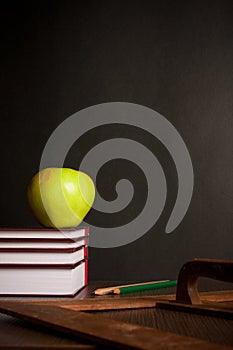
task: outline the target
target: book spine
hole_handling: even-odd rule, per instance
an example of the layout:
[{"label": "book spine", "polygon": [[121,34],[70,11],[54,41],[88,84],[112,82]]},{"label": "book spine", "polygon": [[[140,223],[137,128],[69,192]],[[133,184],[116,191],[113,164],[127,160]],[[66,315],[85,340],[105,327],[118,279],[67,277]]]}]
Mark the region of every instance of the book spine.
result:
[{"label": "book spine", "polygon": [[84,282],[85,287],[88,283],[88,260],[86,260],[85,263],[85,269]]},{"label": "book spine", "polygon": [[88,248],[86,245],[84,248],[84,257],[87,258],[88,258]]}]

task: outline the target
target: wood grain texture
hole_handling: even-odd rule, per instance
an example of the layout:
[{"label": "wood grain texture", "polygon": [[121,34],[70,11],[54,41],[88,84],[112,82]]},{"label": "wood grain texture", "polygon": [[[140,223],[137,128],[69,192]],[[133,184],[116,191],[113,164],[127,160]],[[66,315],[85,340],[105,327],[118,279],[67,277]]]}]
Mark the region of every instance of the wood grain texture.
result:
[{"label": "wood grain texture", "polygon": [[200,277],[203,277],[217,280],[226,282],[233,283],[233,260],[228,260],[206,259],[195,258],[185,263],[180,270],[178,278],[177,288],[176,293],[176,302],[179,303],[189,304],[193,304],[197,305],[202,303],[198,290],[198,281]]},{"label": "wood grain texture", "polygon": [[[158,301],[160,302],[164,300],[169,301],[175,301],[175,294],[169,294],[167,295],[142,296],[140,297],[135,296],[133,297],[126,297],[111,295],[113,296],[106,296],[78,299],[49,299],[45,300],[37,299],[23,299],[17,301],[20,302],[27,303],[40,304],[55,305],[79,311],[91,311],[104,310],[125,309],[144,308],[155,307]],[[204,292],[200,293],[201,299],[204,302],[217,302],[222,304],[222,302],[228,302],[233,300],[233,291],[231,290],[228,291]],[[8,300],[4,303],[11,303],[11,300]]]},{"label": "wood grain texture", "polygon": [[116,310],[96,312],[97,315],[107,317],[111,319],[137,324],[161,330],[175,333],[212,342],[218,344],[222,344],[230,346],[233,346],[233,321],[226,319],[201,315],[187,313],[162,309],[147,308],[149,309]]},{"label": "wood grain texture", "polygon": [[209,343],[201,340],[175,334],[133,324],[126,323],[121,321],[113,320],[110,323],[108,318],[100,317],[86,313],[70,310],[52,305],[41,305],[25,303],[9,303],[2,301],[0,305],[0,311],[19,318],[63,332],[94,342],[102,346],[111,346],[111,348],[118,348],[123,346],[126,349],[164,350],[171,349],[186,349],[193,350],[197,349],[210,350],[221,349],[219,350],[229,349],[227,347]]},{"label": "wood grain texture", "polygon": [[[49,349],[50,350],[93,350],[97,349],[97,347],[93,345],[84,344],[64,345],[53,345],[49,345]],[[46,346],[40,345],[34,345],[33,343],[26,346],[24,345],[4,345],[2,348],[0,345],[0,349],[5,350],[37,350],[48,349]]]},{"label": "wood grain texture", "polygon": [[81,349],[86,350],[96,350],[97,346],[80,339],[78,340],[74,337],[70,335],[55,331],[51,329],[47,329],[13,317],[4,314],[0,314],[0,349],[3,350],[40,350],[44,349],[59,350],[77,350]]},{"label": "wood grain texture", "polygon": [[[153,328],[178,334],[190,336],[218,344],[233,346],[233,321],[213,317],[190,314],[182,312],[164,310],[152,308],[142,308],[136,309],[96,311],[94,312],[97,317],[107,317],[110,321],[117,320]],[[0,349],[5,350],[28,349],[32,350],[56,348],[57,349],[99,349],[100,346],[91,344],[76,336],[65,334],[59,331],[50,329],[13,317],[0,313]],[[73,298],[61,297],[40,298],[36,297],[31,298],[19,297],[1,297],[0,301],[15,302],[19,303],[29,300],[36,303],[43,302],[43,304],[52,303],[66,304],[69,303],[70,307],[74,304],[85,299],[99,300],[103,298],[110,300],[113,299],[128,299],[127,295],[118,296],[110,295],[103,297],[93,297],[93,293],[96,288],[117,284],[122,284],[129,283],[129,281],[92,281],[84,289]],[[207,297],[209,301],[216,301],[216,295],[219,302],[229,300],[229,291],[226,290],[232,287],[228,284],[214,280],[204,280],[200,280],[201,297],[203,300]],[[132,297],[161,299],[162,295],[172,299],[175,299],[175,288],[166,288],[159,290],[154,290],[147,292],[132,293]],[[206,289],[213,292],[206,292]]]},{"label": "wood grain texture", "polygon": [[220,317],[229,319],[233,320],[233,308],[231,304],[227,303],[209,302],[205,304],[204,303],[195,305],[192,305],[174,302],[165,301],[161,301],[156,303],[156,307],[159,308],[170,310],[177,310],[175,311],[194,313],[202,315],[207,315],[215,317]]}]

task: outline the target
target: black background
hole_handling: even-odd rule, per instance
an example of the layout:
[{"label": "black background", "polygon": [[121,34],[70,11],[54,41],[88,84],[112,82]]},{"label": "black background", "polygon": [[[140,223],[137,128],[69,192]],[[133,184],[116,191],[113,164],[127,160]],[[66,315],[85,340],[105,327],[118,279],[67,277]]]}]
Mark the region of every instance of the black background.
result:
[{"label": "black background", "polygon": [[[203,257],[232,259],[233,234],[232,229],[233,185],[233,115],[232,91],[233,53],[233,11],[232,1],[112,1],[12,2],[1,6],[1,198],[0,226],[37,226],[36,222],[29,211],[26,199],[26,187],[32,176],[38,171],[41,154],[47,140],[56,127],[64,120],[77,111],[95,104],[114,101],[132,102],[152,108],[167,118],[177,129],[188,147],[194,167],[195,183],[192,201],[184,220],[172,234],[166,236],[164,229],[177,194],[177,177],[174,165],[164,148],[158,141],[136,128],[104,127],[94,130],[72,147],[66,161],[66,165],[75,168],[85,152],[95,144],[113,135],[132,138],[146,145],[156,154],[164,169],[168,184],[168,198],[164,212],[154,227],[140,239],[123,247],[107,249],[90,248],[90,279],[115,280],[144,280],[158,278],[174,278],[182,264],[188,259],[195,257]],[[135,185],[135,202],[121,215],[99,217],[97,213],[91,212],[87,219],[104,226],[121,224],[137,215],[145,200],[147,187],[142,173],[131,162],[117,161],[103,167],[99,175],[100,187],[104,196],[114,197],[114,181],[122,177],[128,177]]]}]

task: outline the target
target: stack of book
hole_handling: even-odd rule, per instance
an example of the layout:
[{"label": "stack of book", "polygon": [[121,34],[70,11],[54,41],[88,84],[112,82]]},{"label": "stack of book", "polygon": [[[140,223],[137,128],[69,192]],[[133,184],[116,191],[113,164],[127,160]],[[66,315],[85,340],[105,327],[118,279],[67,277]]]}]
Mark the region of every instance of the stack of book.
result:
[{"label": "stack of book", "polygon": [[82,289],[88,283],[88,268],[87,253],[89,233],[88,228],[82,228],[68,229],[60,231],[56,229],[26,228],[28,229],[0,229],[0,295],[38,295],[72,296]]}]

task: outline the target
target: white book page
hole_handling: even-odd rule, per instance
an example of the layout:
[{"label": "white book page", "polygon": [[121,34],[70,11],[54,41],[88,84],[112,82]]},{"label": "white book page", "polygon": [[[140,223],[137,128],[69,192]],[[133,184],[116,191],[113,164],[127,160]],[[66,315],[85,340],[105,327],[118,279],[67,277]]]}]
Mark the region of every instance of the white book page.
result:
[{"label": "white book page", "polygon": [[57,239],[61,239],[70,238],[75,239],[88,235],[88,228],[78,228],[76,229],[63,229],[59,230],[47,229],[36,230],[30,229],[22,230],[24,229],[11,229],[3,230],[5,229],[0,229],[0,240],[3,239],[11,239],[18,238],[16,239],[24,238],[28,238],[28,239],[32,238]]},{"label": "white book page", "polygon": [[40,268],[32,269],[16,269],[0,268],[0,294],[9,295],[28,295],[32,294],[37,295],[69,295],[73,294],[84,286],[85,282],[85,262],[83,262],[74,269],[38,269]]},{"label": "white book page", "polygon": [[0,264],[13,264],[11,263],[20,264],[73,264],[85,258],[85,251],[84,246],[76,251],[70,253],[66,253],[52,252],[54,253],[46,252],[0,252]]},{"label": "white book page", "polygon": [[0,249],[2,248],[6,249],[6,248],[10,249],[12,248],[23,249],[27,248],[28,249],[33,248],[40,249],[46,249],[51,248],[57,249],[66,248],[66,249],[79,247],[83,245],[87,245],[88,243],[88,238],[87,238],[74,242],[67,243],[63,242],[42,242],[38,241],[34,242],[1,242],[1,239],[0,242]]}]

